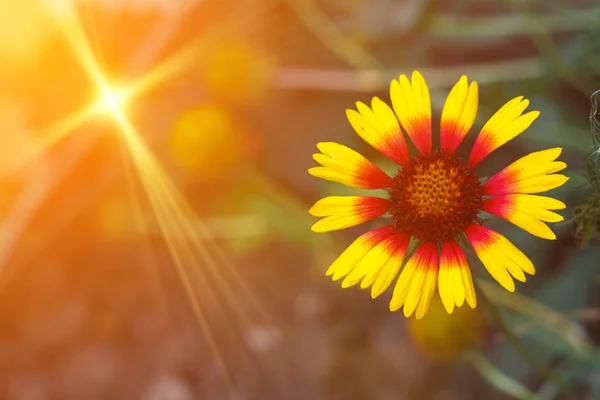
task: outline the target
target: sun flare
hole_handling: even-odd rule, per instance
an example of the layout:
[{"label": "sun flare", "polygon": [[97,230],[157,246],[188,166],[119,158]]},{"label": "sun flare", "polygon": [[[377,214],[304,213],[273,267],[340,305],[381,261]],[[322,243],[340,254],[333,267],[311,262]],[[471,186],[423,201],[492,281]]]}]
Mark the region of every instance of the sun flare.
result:
[{"label": "sun flare", "polygon": [[120,90],[108,84],[104,84],[100,86],[100,99],[98,105],[99,111],[104,113],[108,113],[114,116],[122,114],[127,99],[126,90]]}]

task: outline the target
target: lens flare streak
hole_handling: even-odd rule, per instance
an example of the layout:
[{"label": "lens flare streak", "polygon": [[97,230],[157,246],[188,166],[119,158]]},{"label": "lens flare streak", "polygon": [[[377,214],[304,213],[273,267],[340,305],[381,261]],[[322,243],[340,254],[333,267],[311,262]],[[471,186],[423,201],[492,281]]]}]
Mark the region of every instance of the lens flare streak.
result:
[{"label": "lens flare streak", "polygon": [[124,88],[115,88],[109,83],[97,61],[77,14],[73,12],[59,24],[68,44],[99,93],[98,100],[85,109],[48,125],[40,130],[45,135],[36,155],[101,113],[115,121],[126,146],[127,152],[139,177],[167,246],[194,312],[210,348],[218,363],[227,383],[232,387],[232,378],[219,348],[216,330],[211,323],[215,317],[226,324],[233,334],[237,334],[233,321],[227,320],[225,313],[230,310],[236,314],[234,320],[242,322],[247,327],[258,319],[273,324],[273,320],[238,274],[225,253],[211,238],[213,237],[209,227],[196,217],[190,207],[161,167],[146,144],[127,118],[123,109],[125,105],[144,92],[176,76],[192,66],[199,56],[199,51],[210,45],[211,41],[221,35],[223,29],[239,29],[240,15],[244,16],[245,25],[265,10],[257,6],[245,13],[236,13],[208,35],[193,41]]}]

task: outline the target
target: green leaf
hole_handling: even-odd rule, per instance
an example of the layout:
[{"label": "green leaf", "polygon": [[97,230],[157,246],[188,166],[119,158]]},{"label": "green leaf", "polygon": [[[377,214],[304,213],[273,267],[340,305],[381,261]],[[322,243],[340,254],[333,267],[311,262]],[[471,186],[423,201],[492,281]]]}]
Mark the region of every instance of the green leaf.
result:
[{"label": "green leaf", "polygon": [[[495,304],[512,310],[528,318],[537,325],[543,328],[548,332],[554,334],[570,347],[577,357],[583,360],[587,360],[592,353],[593,349],[584,330],[577,324],[571,321],[562,314],[542,304],[535,300],[521,294],[509,292],[496,284],[488,282],[478,278],[478,286],[484,292],[488,299]],[[532,339],[537,339],[543,335],[535,335]]]},{"label": "green leaf", "polygon": [[471,351],[464,354],[463,359],[473,365],[477,371],[481,374],[484,379],[494,387],[504,393],[514,398],[524,400],[539,400],[540,398],[534,394],[523,385],[506,374],[495,366],[484,356],[479,352]]}]

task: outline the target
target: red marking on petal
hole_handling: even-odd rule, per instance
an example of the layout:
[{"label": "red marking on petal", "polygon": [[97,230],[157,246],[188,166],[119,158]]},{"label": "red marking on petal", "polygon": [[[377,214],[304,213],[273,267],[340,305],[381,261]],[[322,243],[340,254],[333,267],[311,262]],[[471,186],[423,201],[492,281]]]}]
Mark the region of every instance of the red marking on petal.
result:
[{"label": "red marking on petal", "polygon": [[431,152],[432,148],[432,140],[431,119],[424,116],[414,121],[414,126],[411,130],[411,139],[417,148],[422,154],[426,154]]},{"label": "red marking on petal", "polygon": [[390,187],[393,181],[386,173],[372,164],[368,163],[363,163],[357,166],[357,178],[362,185],[366,189],[377,189]]},{"label": "red marking on petal", "polygon": [[411,237],[408,235],[404,233],[397,233],[392,236],[394,236],[394,240],[392,245],[392,249],[394,253],[399,252],[399,251],[406,252],[407,248],[408,248]]},{"label": "red marking on petal", "polygon": [[511,191],[511,187],[517,179],[517,175],[509,170],[506,169],[499,172],[488,180],[482,185],[482,193],[484,196],[509,194]]},{"label": "red marking on petal", "polygon": [[413,256],[417,258],[415,261],[417,261],[416,265],[423,268],[428,269],[439,269],[439,259],[437,243],[435,242],[428,241],[423,243],[418,247]]},{"label": "red marking on petal", "polygon": [[469,159],[469,164],[474,167],[493,151],[494,147],[490,139],[491,135],[483,130],[477,138],[471,152]]},{"label": "red marking on petal", "polygon": [[457,148],[463,140],[464,136],[461,136],[456,121],[447,121],[440,126],[440,146],[446,153],[450,154],[454,153]]},{"label": "red marking on petal", "polygon": [[409,161],[410,157],[407,146],[402,136],[402,132],[398,131],[397,135],[382,145],[379,151],[385,156],[400,165],[403,165]]},{"label": "red marking on petal", "polygon": [[440,258],[440,265],[452,268],[461,268],[465,265],[468,265],[466,257],[464,253],[458,244],[454,241],[444,241],[441,251]]},{"label": "red marking on petal", "polygon": [[465,233],[471,243],[473,244],[477,243],[483,245],[489,244],[495,240],[493,234],[494,232],[490,229],[478,224],[473,224],[465,229]]},{"label": "red marking on petal", "polygon": [[504,196],[500,196],[492,198],[483,201],[481,205],[481,209],[489,213],[503,218],[511,212],[511,208],[514,203],[515,202],[511,199]]},{"label": "red marking on petal", "polygon": [[367,220],[373,219],[381,215],[386,212],[391,202],[387,199],[375,197],[369,197],[365,196],[360,198],[360,201],[356,205],[356,213],[362,216]]},{"label": "red marking on petal", "polygon": [[372,243],[374,245],[384,240],[393,234],[393,226],[384,226],[367,232],[361,236],[366,240],[367,243]]}]

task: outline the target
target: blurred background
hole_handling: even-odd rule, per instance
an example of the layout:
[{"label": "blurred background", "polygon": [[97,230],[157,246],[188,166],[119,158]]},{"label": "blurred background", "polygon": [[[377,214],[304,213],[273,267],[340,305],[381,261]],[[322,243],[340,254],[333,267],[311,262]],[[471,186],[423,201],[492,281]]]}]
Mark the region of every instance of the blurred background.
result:
[{"label": "blurred background", "polygon": [[[600,241],[600,132],[593,93],[600,88],[600,2],[589,0],[1,0],[0,13],[0,400],[62,399],[324,399],[490,400],[495,399],[600,399]],[[523,94],[542,115],[528,131],[490,156],[481,166],[481,176],[488,176],[528,152],[560,146],[571,180],[551,194],[566,202],[565,221],[554,226],[559,239],[545,242],[497,219],[489,223],[518,245],[535,262],[538,273],[512,295],[490,281],[478,260],[471,263],[479,284],[479,305],[474,311],[464,307],[447,316],[438,299],[421,322],[388,311],[389,293],[376,300],[357,288],[343,290],[323,274],[329,265],[366,226],[330,234],[314,234],[308,208],[323,195],[361,192],[310,177],[307,173],[318,141],[336,141],[357,149],[387,170],[395,170],[352,131],[344,110],[377,95],[388,101],[389,80],[415,69],[422,71],[432,92],[434,128],[449,89],[463,73],[479,82],[481,104],[474,132],[508,99]]]}]

